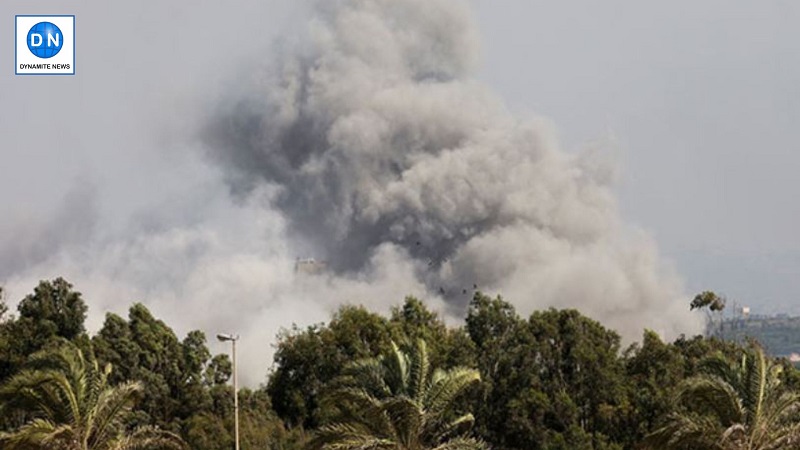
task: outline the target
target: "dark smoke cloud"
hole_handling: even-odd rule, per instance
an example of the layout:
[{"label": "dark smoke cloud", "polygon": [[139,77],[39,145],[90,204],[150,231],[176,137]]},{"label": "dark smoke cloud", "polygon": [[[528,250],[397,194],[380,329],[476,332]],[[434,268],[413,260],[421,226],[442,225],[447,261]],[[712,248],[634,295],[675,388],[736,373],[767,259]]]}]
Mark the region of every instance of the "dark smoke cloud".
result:
[{"label": "dark smoke cloud", "polygon": [[[399,245],[416,258],[426,260],[436,268],[462,244],[483,231],[511,219],[498,215],[499,204],[492,199],[476,199],[474,206],[459,205],[459,211],[444,211],[436,203],[449,199],[430,198],[414,207],[405,193],[438,196],[435,187],[403,185],[405,179],[426,162],[420,158],[435,158],[469,144],[474,134],[470,127],[485,121],[452,107],[473,109],[479,116],[492,100],[475,87],[459,86],[475,62],[476,36],[468,11],[439,2],[353,3],[339,2],[334,6],[324,2],[317,8],[318,18],[313,31],[316,37],[304,52],[283,54],[281,62],[268,70],[267,81],[245,99],[224,112],[210,128],[209,138],[219,160],[233,170],[232,187],[235,192],[246,192],[262,182],[278,184],[282,188],[275,204],[291,220],[294,233],[313,243],[337,271],[359,270],[366,264],[373,249],[387,242]],[[466,177],[452,181],[471,191],[480,190]],[[392,185],[397,192],[381,194]]]},{"label": "dark smoke cloud", "polygon": [[671,334],[697,325],[680,302],[681,284],[662,266],[650,238],[622,225],[611,190],[612,168],[589,155],[577,157],[562,152],[547,123],[537,119],[520,119],[508,113],[495,96],[471,77],[478,53],[474,26],[466,3],[453,0],[380,0],[372,1],[321,2],[307,41],[282,55],[237,104],[223,110],[208,128],[207,139],[214,159],[227,169],[232,190],[240,195],[262,184],[279,189],[273,205],[288,219],[291,234],[313,246],[339,274],[358,272],[368,265],[376,249],[390,246],[412,261],[418,278],[454,305],[463,306],[463,293],[476,287],[501,291],[529,308],[554,305],[577,306],[633,335],[643,324]]}]

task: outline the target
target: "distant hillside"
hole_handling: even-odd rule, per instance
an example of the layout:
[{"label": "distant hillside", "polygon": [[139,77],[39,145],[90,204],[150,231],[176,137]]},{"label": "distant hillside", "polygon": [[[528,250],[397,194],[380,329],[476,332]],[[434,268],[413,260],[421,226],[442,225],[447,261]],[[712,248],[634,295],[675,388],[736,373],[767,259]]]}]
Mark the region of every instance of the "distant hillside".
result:
[{"label": "distant hillside", "polygon": [[786,315],[779,315],[775,316],[755,316],[748,318],[730,318],[723,320],[720,327],[719,321],[709,328],[709,334],[714,334],[722,337],[727,340],[732,340],[738,342],[744,342],[748,337],[753,338],[762,344],[769,353],[775,356],[789,357],[794,354],[800,360],[800,317],[790,317]]}]

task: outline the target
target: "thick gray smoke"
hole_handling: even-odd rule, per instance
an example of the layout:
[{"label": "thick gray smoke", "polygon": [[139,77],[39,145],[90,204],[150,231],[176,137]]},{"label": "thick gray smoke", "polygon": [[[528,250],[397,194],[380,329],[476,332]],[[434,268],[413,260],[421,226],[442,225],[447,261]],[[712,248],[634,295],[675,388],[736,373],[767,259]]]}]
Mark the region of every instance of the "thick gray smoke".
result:
[{"label": "thick gray smoke", "polygon": [[[275,21],[279,4],[240,0],[234,17],[227,3],[206,2],[190,7],[131,2],[77,10],[86,36],[119,36],[125,52],[109,54],[106,39],[86,39],[81,46],[82,74],[44,91],[32,80],[1,92],[9,104],[27,104],[31,111],[50,111],[53,104],[70,104],[76,109],[43,129],[35,117],[7,113],[0,122],[7,148],[22,161],[35,161],[36,152],[54,152],[42,161],[61,161],[30,183],[31,169],[4,172],[4,177],[26,187],[24,192],[0,191],[0,201],[21,198],[38,212],[11,207],[0,224],[0,280],[12,302],[27,295],[40,279],[64,276],[83,292],[90,308],[89,329],[97,331],[107,310],[124,315],[132,302],[142,302],[180,334],[193,329],[241,334],[242,381],[251,386],[263,381],[272,356],[270,345],[280,328],[324,321],[342,303],[356,303],[384,313],[408,294],[420,297],[452,322],[460,321],[473,290],[502,294],[524,313],[547,307],[575,307],[635,340],[646,326],[668,336],[700,330],[698,318],[690,314],[680,280],[661,261],[652,238],[622,223],[612,192],[615,167],[593,154],[576,156],[562,151],[546,120],[516,117],[473,75],[478,63],[478,36],[466,0],[325,0],[310,9],[311,18],[271,54],[258,31],[247,37],[226,33],[199,46],[194,33],[174,34],[176,19],[194,31],[220,25],[260,31],[267,10]],[[298,255],[328,260],[331,270],[314,276],[294,272]],[[66,162],[93,181],[70,191],[59,178]],[[257,72],[239,64],[260,52],[264,62]],[[212,351],[228,351],[228,347],[212,341]],[[149,40],[141,41],[141,29],[150,30]]]},{"label": "thick gray smoke", "polygon": [[261,185],[277,188],[274,204],[288,221],[290,234],[308,244],[340,274],[359,273],[379,249],[391,248],[394,255],[412,262],[416,277],[460,312],[474,288],[505,294],[525,310],[549,306],[577,307],[632,337],[645,326],[673,335],[696,325],[681,299],[681,285],[661,264],[651,239],[622,225],[610,187],[614,171],[591,156],[574,156],[561,151],[547,124],[537,119],[520,119],[510,114],[491,92],[472,78],[478,52],[475,28],[466,3],[453,0],[358,0],[320,3],[308,40],[265,70],[265,76],[219,116],[207,130],[214,157],[228,168],[233,191],[241,195]]}]

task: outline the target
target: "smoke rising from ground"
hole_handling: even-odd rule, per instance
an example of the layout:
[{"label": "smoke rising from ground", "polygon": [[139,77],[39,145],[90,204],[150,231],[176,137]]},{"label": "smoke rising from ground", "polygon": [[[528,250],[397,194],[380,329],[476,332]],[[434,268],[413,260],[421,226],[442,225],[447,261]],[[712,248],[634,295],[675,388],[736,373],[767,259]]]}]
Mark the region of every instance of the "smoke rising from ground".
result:
[{"label": "smoke rising from ground", "polygon": [[223,112],[208,129],[214,158],[228,168],[234,192],[245,193],[257,185],[278,188],[274,204],[288,221],[290,234],[309,244],[340,274],[359,273],[377,249],[394,248],[397,255],[413,264],[416,277],[460,312],[475,286],[490,292],[504,292],[524,310],[546,306],[577,307],[632,337],[645,325],[674,336],[694,324],[681,299],[681,285],[660,263],[654,243],[646,236],[624,227],[620,220],[610,187],[614,171],[590,156],[578,157],[562,152],[546,122],[513,117],[491,92],[471,78],[478,52],[475,28],[466,3],[448,0],[386,0],[321,3],[308,41],[295,52],[284,53],[278,64],[268,68],[261,84],[253,85],[242,102]]},{"label": "smoke rising from ground", "polygon": [[[13,301],[23,297],[40,279],[64,276],[83,292],[90,308],[89,328],[98,329],[107,310],[124,315],[131,302],[142,301],[181,334],[198,327],[207,333],[232,332],[242,335],[242,376],[249,386],[263,381],[271,358],[270,344],[280,327],[324,321],[339,304],[358,303],[383,312],[409,294],[422,298],[453,321],[462,317],[474,289],[503,295],[524,313],[543,307],[575,307],[635,340],[646,326],[669,336],[699,330],[698,318],[689,313],[680,281],[661,261],[653,239],[621,222],[612,191],[615,168],[595,155],[572,155],[562,151],[547,120],[513,116],[492,92],[473,78],[479,63],[479,38],[467,3],[459,0],[319,1],[290,39],[264,55],[260,71],[234,63],[252,54],[232,45],[212,42],[193,57],[209,53],[225,59],[235,81],[213,96],[199,78],[215,88],[222,76],[199,63],[185,80],[167,81],[142,69],[127,93],[103,77],[89,80],[96,95],[80,99],[88,110],[73,129],[92,131],[79,143],[86,148],[109,149],[128,159],[116,175],[107,173],[112,163],[102,165],[93,189],[80,184],[50,213],[0,226],[6,238],[0,240],[0,275]],[[331,271],[315,277],[294,273],[294,259],[300,255],[329,260]],[[175,18],[193,14],[221,15],[211,3],[199,9],[168,11]],[[104,16],[150,18],[150,14],[113,9]],[[133,65],[140,44],[131,43],[122,63]],[[152,27],[154,43],[170,39],[166,28]],[[86,67],[87,78],[106,67]],[[113,196],[136,199],[117,205]],[[242,29],[258,29],[254,18]],[[157,59],[149,49],[141,58]],[[169,52],[166,62],[183,56]],[[228,348],[212,342],[215,352]],[[104,105],[105,95],[118,100]],[[130,4],[113,8],[146,8]],[[141,169],[128,174],[127,165]]]}]

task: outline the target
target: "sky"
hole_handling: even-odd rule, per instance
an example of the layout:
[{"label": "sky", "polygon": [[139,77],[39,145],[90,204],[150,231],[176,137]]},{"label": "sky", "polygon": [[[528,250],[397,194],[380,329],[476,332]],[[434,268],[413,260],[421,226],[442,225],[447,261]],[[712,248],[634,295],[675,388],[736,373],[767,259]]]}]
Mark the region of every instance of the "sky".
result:
[{"label": "sky", "polygon": [[515,108],[542,114],[554,122],[566,147],[576,151],[596,144],[615,153],[621,165],[621,177],[617,190],[624,217],[652,232],[665,256],[672,259],[691,292],[709,289],[726,294],[730,302],[752,305],[754,311],[800,313],[800,237],[797,232],[800,158],[796,129],[800,119],[800,27],[800,4],[788,1],[748,2],[735,1],[679,2],[531,2],[513,1],[499,7],[489,2],[475,2],[484,39],[483,78]]},{"label": "sky", "polygon": [[[270,339],[281,325],[325,320],[331,310],[349,298],[381,296],[374,306],[384,311],[406,293],[426,297],[430,288],[416,276],[413,262],[382,250],[371,256],[370,266],[355,275],[334,280],[291,283],[293,257],[304,249],[284,238],[292,220],[273,206],[277,194],[270,185],[257,186],[245,196],[237,195],[230,168],[219,165],[202,141],[203,127],[242,94],[243,86],[259,86],[261,71],[292,45],[302,47],[312,14],[306,2],[237,0],[229,2],[85,3],[67,6],[60,2],[11,0],[0,4],[0,16],[10,37],[14,14],[76,14],[77,60],[75,77],[22,77],[13,75],[13,41],[3,41],[0,58],[8,69],[0,72],[0,278],[12,303],[28,293],[39,279],[65,275],[84,293],[91,309],[89,327],[97,329],[106,310],[122,314],[132,301],[142,301],[182,333],[198,326],[210,333],[240,327],[250,330],[253,341]],[[644,230],[657,245],[665,271],[676,274],[685,296],[709,288],[758,312],[800,312],[800,241],[795,230],[800,214],[798,170],[800,163],[793,126],[800,118],[800,26],[800,6],[792,2],[672,2],[652,5],[633,1],[501,2],[469,1],[480,49],[473,77],[517,115],[548,123],[566,154],[598,153],[613,162],[613,191],[626,226]],[[262,359],[250,368],[250,383],[259,381]],[[446,308],[447,300],[431,298],[434,307]]]}]

